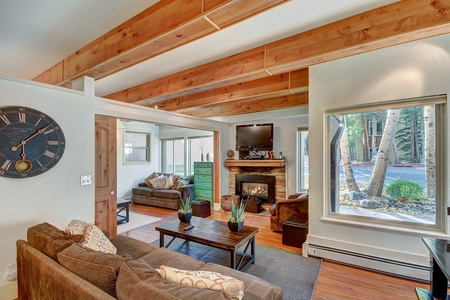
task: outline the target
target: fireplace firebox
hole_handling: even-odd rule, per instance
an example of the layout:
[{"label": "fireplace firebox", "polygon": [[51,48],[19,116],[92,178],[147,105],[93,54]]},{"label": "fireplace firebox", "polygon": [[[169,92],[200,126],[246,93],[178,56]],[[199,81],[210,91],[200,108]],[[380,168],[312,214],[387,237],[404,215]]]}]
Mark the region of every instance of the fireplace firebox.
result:
[{"label": "fireplace firebox", "polygon": [[240,196],[245,199],[250,196],[254,196],[264,202],[272,202],[275,198],[275,181],[276,177],[271,175],[265,175],[243,174],[236,174],[235,183],[235,194]]}]

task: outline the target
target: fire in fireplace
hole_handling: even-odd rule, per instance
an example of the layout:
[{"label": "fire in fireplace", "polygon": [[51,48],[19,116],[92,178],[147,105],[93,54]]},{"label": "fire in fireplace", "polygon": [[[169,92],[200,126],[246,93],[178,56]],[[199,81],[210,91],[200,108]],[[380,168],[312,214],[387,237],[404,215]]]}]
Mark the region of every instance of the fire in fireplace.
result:
[{"label": "fire in fireplace", "polygon": [[249,196],[255,196],[259,199],[264,202],[272,202],[275,198],[275,181],[276,177],[272,175],[264,175],[242,174],[236,174],[235,183],[235,194],[239,195],[245,199]]},{"label": "fire in fireplace", "polygon": [[242,196],[255,196],[261,199],[267,199],[268,197],[268,185],[265,183],[246,182],[242,182]]}]

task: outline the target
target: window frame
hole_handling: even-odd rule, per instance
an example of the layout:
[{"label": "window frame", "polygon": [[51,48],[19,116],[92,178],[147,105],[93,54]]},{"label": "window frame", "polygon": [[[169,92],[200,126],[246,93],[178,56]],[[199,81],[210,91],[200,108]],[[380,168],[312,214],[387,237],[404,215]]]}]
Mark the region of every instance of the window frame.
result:
[{"label": "window frame", "polygon": [[[308,191],[309,187],[309,186],[305,187],[305,177],[304,168],[305,164],[304,159],[304,146],[302,140],[302,133],[306,132],[308,135],[308,139],[309,137],[309,130],[306,126],[302,128],[298,128],[296,134],[296,155],[297,159],[296,170],[296,178],[297,176],[296,185],[296,191],[299,192],[303,192]],[[308,175],[309,173],[309,160],[308,162]]]},{"label": "window frame", "polygon": [[[447,195],[446,191],[447,175],[445,170],[447,154],[447,138],[445,133],[447,129],[447,95],[432,96],[417,98],[397,100],[360,105],[335,108],[324,110],[324,141],[323,153],[325,160],[325,165],[323,182],[324,192],[324,203],[323,220],[326,221],[356,225],[363,227],[380,228],[396,231],[403,231],[419,233],[426,232],[447,233],[446,227]],[[425,224],[361,216],[332,212],[331,195],[331,152],[330,148],[332,137],[330,133],[330,123],[331,115],[357,113],[385,109],[393,109],[422,106],[426,105],[436,105],[435,111],[436,173],[436,201],[435,224]]]},{"label": "window frame", "polygon": [[[151,132],[146,131],[132,130],[125,129],[124,131],[123,142],[123,161],[124,165],[133,164],[147,164],[151,163]],[[135,146],[137,147],[130,146],[126,146],[127,133],[137,134],[141,134],[146,136],[146,145],[145,147],[141,146]],[[133,149],[146,149],[146,160],[127,160],[126,155],[127,150],[128,148]]]},{"label": "window frame", "polygon": [[160,141],[160,168],[161,172],[166,173],[171,173],[176,174],[175,171],[175,152],[173,148],[172,150],[173,171],[169,171],[165,169],[165,164],[166,158],[164,154],[164,149],[163,143],[169,141],[173,142],[173,147],[175,147],[175,141],[184,141],[183,145],[184,147],[184,152],[183,150],[184,155],[183,160],[184,165],[183,168],[183,176],[187,175],[186,174],[186,139],[182,137],[178,138],[174,138],[162,139]]}]

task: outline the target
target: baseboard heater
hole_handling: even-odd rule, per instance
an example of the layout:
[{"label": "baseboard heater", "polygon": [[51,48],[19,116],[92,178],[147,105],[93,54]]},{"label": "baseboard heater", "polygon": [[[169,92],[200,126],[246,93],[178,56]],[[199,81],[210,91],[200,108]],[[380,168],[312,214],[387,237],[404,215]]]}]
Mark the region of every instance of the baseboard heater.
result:
[{"label": "baseboard heater", "polygon": [[430,267],[406,262],[379,257],[350,251],[312,244],[308,244],[308,256],[322,258],[325,260],[369,270],[377,272],[413,280],[425,282],[430,282]]}]

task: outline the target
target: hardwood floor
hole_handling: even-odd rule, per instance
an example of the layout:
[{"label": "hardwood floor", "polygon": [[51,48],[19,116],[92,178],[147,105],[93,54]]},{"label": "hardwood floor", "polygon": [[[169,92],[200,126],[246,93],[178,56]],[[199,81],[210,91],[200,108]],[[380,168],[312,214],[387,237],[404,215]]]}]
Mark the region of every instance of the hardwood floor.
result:
[{"label": "hardwood floor", "polygon": [[[415,292],[415,287],[429,288],[428,284],[382,274],[368,271],[327,261],[324,261],[313,298],[314,300],[331,299],[344,299],[348,300],[355,299],[417,299]],[[139,228],[123,234],[149,243],[159,239],[159,233],[154,228],[160,224],[177,218],[177,211],[159,208],[142,205],[130,204],[130,211],[149,215],[162,218],[161,221]],[[301,249],[293,247],[282,245],[281,234],[270,230],[269,218],[265,217],[246,214],[245,224],[260,228],[256,238],[256,243],[289,251],[301,254]],[[224,221],[228,220],[224,212],[213,211],[210,218]]]}]

